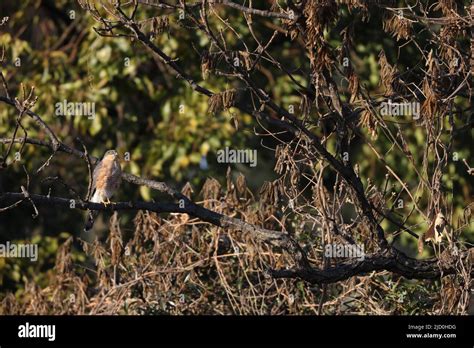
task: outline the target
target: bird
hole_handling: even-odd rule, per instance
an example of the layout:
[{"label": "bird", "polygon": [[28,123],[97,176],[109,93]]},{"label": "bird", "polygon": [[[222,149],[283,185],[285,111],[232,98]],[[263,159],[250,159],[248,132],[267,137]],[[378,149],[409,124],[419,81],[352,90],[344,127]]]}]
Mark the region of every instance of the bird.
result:
[{"label": "bird", "polygon": [[[108,150],[94,169],[92,180],[92,196],[90,202],[96,203],[111,204],[110,200],[120,185],[122,172],[118,153],[114,150]],[[91,230],[94,224],[94,220],[100,211],[95,210],[93,211],[87,210],[87,219],[85,224],[84,231],[87,232]]]},{"label": "bird", "polygon": [[418,249],[419,253],[422,253],[424,246],[424,241],[432,241],[435,245],[439,245],[441,243],[443,236],[447,233],[446,230],[447,221],[443,213],[439,212],[436,217],[431,224],[429,228],[424,234],[419,237],[418,245]]}]

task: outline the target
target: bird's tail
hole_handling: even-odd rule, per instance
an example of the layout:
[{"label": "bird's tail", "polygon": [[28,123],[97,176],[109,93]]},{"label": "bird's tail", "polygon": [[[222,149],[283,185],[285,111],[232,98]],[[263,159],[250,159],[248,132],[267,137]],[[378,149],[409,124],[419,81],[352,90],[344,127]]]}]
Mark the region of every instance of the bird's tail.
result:
[{"label": "bird's tail", "polygon": [[92,228],[94,223],[94,221],[98,214],[98,211],[93,211],[87,210],[87,215],[85,224],[84,229],[85,232],[89,232]]}]

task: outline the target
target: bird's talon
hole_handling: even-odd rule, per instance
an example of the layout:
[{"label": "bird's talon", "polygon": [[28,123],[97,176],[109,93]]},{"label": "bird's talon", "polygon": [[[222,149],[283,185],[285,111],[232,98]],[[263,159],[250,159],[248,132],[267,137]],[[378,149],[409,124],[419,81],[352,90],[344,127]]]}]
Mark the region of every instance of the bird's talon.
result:
[{"label": "bird's talon", "polygon": [[106,198],[108,199],[102,201],[102,205],[103,203],[107,208],[107,206],[112,204],[113,203],[109,200],[111,199]]}]

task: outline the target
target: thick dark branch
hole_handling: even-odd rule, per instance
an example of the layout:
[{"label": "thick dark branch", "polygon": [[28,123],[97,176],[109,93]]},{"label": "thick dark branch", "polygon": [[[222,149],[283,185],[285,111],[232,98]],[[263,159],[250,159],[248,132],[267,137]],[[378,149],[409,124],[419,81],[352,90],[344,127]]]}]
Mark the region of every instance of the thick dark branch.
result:
[{"label": "thick dark branch", "polygon": [[[429,279],[455,273],[454,265],[441,266],[435,261],[418,261],[407,256],[392,247],[385,252],[368,256],[362,261],[353,260],[340,263],[332,268],[321,270],[313,268],[309,265],[305,255],[296,241],[285,233],[278,231],[269,230],[252,225],[241,220],[229,217],[209,210],[194,203],[180,192],[170,187],[165,183],[142,178],[126,173],[122,173],[123,179],[133,184],[146,186],[168,194],[176,199],[183,200],[184,204],[144,202],[119,202],[108,206],[101,204],[63,198],[37,195],[29,195],[28,199],[38,205],[54,205],[69,208],[73,200],[76,209],[87,210],[146,210],[158,213],[184,213],[223,228],[234,228],[243,232],[248,233],[260,240],[287,249],[299,264],[300,268],[285,270],[273,270],[272,275],[276,278],[298,278],[313,283],[332,283],[374,271],[391,271],[409,278]],[[19,201],[26,201],[24,193],[6,193],[0,196],[0,204],[17,206]],[[51,147],[49,143],[29,138],[25,139],[19,138],[14,141],[37,145]],[[82,158],[84,153],[61,144],[59,150]],[[0,143],[8,143],[12,139],[0,139]],[[90,157],[95,162],[96,158]]]},{"label": "thick dark branch", "polygon": [[[133,211],[142,210],[151,211],[157,213],[185,213],[204,221],[223,228],[234,228],[250,234],[254,237],[269,244],[282,247],[290,251],[300,262],[301,268],[271,271],[272,276],[276,278],[299,278],[311,283],[333,283],[351,278],[355,276],[361,276],[374,271],[389,271],[403,276],[410,279],[433,279],[456,273],[455,260],[441,262],[437,260],[422,261],[411,258],[392,248],[388,251],[367,256],[362,260],[353,259],[341,262],[331,268],[321,269],[310,267],[298,246],[286,233],[266,229],[252,225],[240,220],[217,213],[192,203],[183,205],[169,202],[115,202],[107,205],[59,197],[50,197],[42,195],[30,194],[26,198],[24,193],[13,193],[9,192],[0,195],[0,205],[5,206],[13,205],[17,206],[19,201],[26,203],[30,201],[39,206],[52,206],[70,209],[109,211],[129,210]],[[466,258],[469,254],[469,250],[461,254],[461,258]]]},{"label": "thick dark branch", "polygon": [[[306,257],[300,246],[287,234],[282,232],[265,229],[245,222],[241,220],[223,215],[205,208],[193,202],[180,192],[172,188],[165,183],[139,177],[128,173],[122,172],[122,178],[126,181],[139,186],[146,186],[152,189],[165,193],[178,200],[180,200],[180,204],[175,204],[169,203],[162,205],[157,203],[139,202],[129,205],[132,203],[115,203],[112,208],[104,205],[76,200],[76,208],[80,209],[101,210],[147,210],[157,212],[165,212],[186,213],[217,226],[224,228],[234,228],[245,233],[249,233],[255,237],[270,244],[280,246],[288,250],[298,263],[303,265],[308,266]],[[30,195],[35,203],[37,198],[40,204],[52,204],[65,205],[69,207],[71,200],[64,198],[56,198],[52,200],[45,196],[35,195]],[[0,199],[0,203],[5,202],[15,202],[26,198],[21,193],[5,193]],[[23,142],[40,146],[51,147],[50,143],[28,138],[17,138],[14,142]],[[59,149],[60,151],[75,155],[82,158],[86,155],[83,152],[70,148],[61,142]],[[0,143],[8,143],[12,139],[0,139]],[[94,157],[90,156],[91,161],[95,163],[98,159]]]},{"label": "thick dark branch", "polygon": [[185,213],[204,221],[223,228],[233,228],[252,235],[254,237],[264,242],[287,249],[298,262],[303,265],[308,266],[306,259],[301,249],[295,241],[285,233],[266,229],[250,224],[238,219],[229,217],[207,209],[193,203],[188,200],[188,204],[179,204],[168,202],[117,202],[109,204],[103,204],[59,197],[54,197],[35,194],[30,194],[26,197],[24,193],[18,193],[8,192],[0,195],[0,204],[4,207],[12,206],[16,207],[20,202],[30,201],[39,206],[45,205],[50,206],[61,207],[67,209],[94,210],[104,210],[108,211],[125,210],[133,210],[131,211],[144,210],[159,213]]},{"label": "thick dark branch", "polygon": [[[442,262],[438,260],[418,260],[411,258],[392,248],[386,252],[382,252],[367,256],[362,260],[353,259],[339,263],[332,267],[325,269],[307,268],[276,270],[271,270],[271,275],[275,278],[292,278],[301,279],[314,284],[334,283],[340,281],[348,279],[354,276],[361,276],[371,272],[387,271],[395,273],[410,279],[436,279],[448,275],[457,273],[455,265],[456,259]],[[455,258],[468,259],[472,248],[471,248]],[[472,278],[474,271],[471,267],[470,273]]]}]

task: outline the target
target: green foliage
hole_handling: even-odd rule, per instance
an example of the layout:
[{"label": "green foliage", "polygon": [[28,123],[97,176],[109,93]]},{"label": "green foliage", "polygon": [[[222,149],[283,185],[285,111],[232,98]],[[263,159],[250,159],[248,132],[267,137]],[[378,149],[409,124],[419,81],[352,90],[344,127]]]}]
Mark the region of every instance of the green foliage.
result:
[{"label": "green foliage", "polygon": [[[71,0],[51,1],[32,0],[19,2],[1,2],[0,10],[11,18],[0,33],[0,46],[5,48],[6,65],[4,70],[13,96],[20,97],[22,84],[28,89],[34,86],[38,100],[34,109],[65,144],[81,149],[80,138],[92,155],[100,158],[107,149],[115,148],[123,155],[129,154],[131,160],[123,163],[123,170],[136,175],[170,183],[181,189],[188,180],[198,188],[209,175],[225,182],[225,169],[215,161],[216,151],[227,146],[235,148],[259,148],[259,169],[250,173],[248,186],[255,191],[264,179],[274,176],[272,153],[266,153],[254,131],[258,127],[252,117],[233,108],[212,115],[208,111],[208,98],[195,92],[147,49],[126,37],[100,37],[92,28],[98,24]],[[55,276],[54,266],[59,247],[70,236],[80,236],[85,215],[73,210],[66,214],[52,210],[41,210],[37,218],[32,217],[33,208],[25,202],[20,209],[0,215],[0,240],[37,243],[39,247],[39,262],[32,263],[24,259],[0,259],[0,285],[3,291],[14,291],[20,297],[28,280],[46,288]],[[426,190],[415,188],[420,179],[429,180],[436,153],[423,158],[427,140],[425,130],[410,123],[397,123],[387,119],[389,126],[372,141],[381,158],[363,141],[354,141],[350,151],[367,188],[371,184],[381,188],[388,180],[379,173],[387,171],[382,161],[402,175],[403,184],[413,189],[418,204],[424,209],[430,199]],[[356,22],[358,30],[351,60],[363,86],[373,95],[383,95],[378,57],[383,48],[389,62],[403,72],[422,59],[414,44],[409,42],[399,51],[395,41],[382,29],[382,14],[371,13],[372,25]],[[191,23],[179,20],[173,13],[168,27],[152,41],[170,57],[180,57],[175,61],[199,84],[215,93],[230,89],[243,90],[243,84],[227,77],[213,75],[204,80],[200,65],[201,56],[209,47],[209,40],[200,30],[185,30]],[[390,313],[413,314],[423,313],[433,306],[431,295],[441,289],[438,284],[395,280],[382,278],[374,296],[381,304],[372,310]],[[472,176],[468,175],[462,159],[472,157],[472,147],[467,146],[473,133],[468,131],[455,138],[453,148],[460,160],[449,159],[442,182],[444,192],[452,192],[453,221],[458,221],[472,197]],[[58,177],[83,197],[87,189],[88,170],[85,162],[57,152],[42,172],[42,177]],[[210,25],[218,28],[230,51],[245,50],[243,43],[248,41],[252,52],[259,47],[239,11],[226,10],[224,19],[210,18]],[[255,84],[268,91],[283,107],[295,106],[297,110],[301,99],[285,73],[271,65],[256,72]],[[0,187],[18,191],[26,180],[27,173],[33,173],[50,155],[50,149],[25,145],[20,162],[12,163],[7,176],[0,172]],[[308,69],[308,57],[295,53],[288,37],[280,34],[267,52],[289,70]],[[401,183],[391,178],[386,190],[393,193],[392,206],[396,205],[395,197],[403,198],[405,206],[393,210],[399,216],[410,216],[406,223],[420,231],[426,230],[428,222],[418,213],[410,215],[413,206]],[[56,115],[57,102],[94,102],[95,118]],[[354,18],[345,7],[340,12],[339,25],[323,33],[333,51],[337,51],[342,44],[341,32]],[[28,188],[33,192],[71,197],[71,192],[57,180],[47,182],[34,178]],[[158,201],[160,196],[143,185],[138,189],[125,184],[116,199]],[[121,310],[125,314],[135,311],[146,314],[173,313],[176,309],[165,300],[138,308],[125,301]],[[238,293],[244,293],[254,285],[239,268],[239,259],[232,259],[225,264],[234,276],[233,285]],[[207,274],[204,289],[188,284],[186,296],[209,292],[208,297],[228,297],[228,289],[216,286]],[[13,108],[3,106],[0,110],[0,138],[10,137],[17,115]],[[297,300],[313,302],[320,289],[310,289],[301,282],[288,286]],[[403,133],[413,161],[395,148],[389,132],[396,135],[398,131]],[[43,130],[29,117],[22,121],[31,138],[47,140]],[[396,242],[415,256],[415,240],[403,233]],[[254,28],[262,37],[271,37],[274,27],[255,21]],[[132,214],[123,213],[120,221],[129,234],[133,229]],[[309,244],[316,239],[313,229],[300,232],[300,242]],[[72,248],[72,262],[86,264],[86,255]],[[203,241],[194,240],[197,249],[212,242],[211,232],[207,230]],[[474,240],[474,228],[468,225],[460,238],[470,241]],[[448,143],[450,124],[446,118],[440,142]],[[154,9],[140,9],[137,16],[143,19],[154,16]],[[326,144],[331,153],[336,154],[336,142],[333,136]],[[348,312],[364,313],[370,306],[349,307]],[[382,224],[388,235],[396,228],[386,220]],[[295,74],[298,84],[306,88],[310,82]],[[297,229],[298,218],[286,221],[289,228]],[[274,303],[262,304],[262,311],[271,313]],[[362,137],[371,138],[368,130],[360,126]],[[470,106],[460,99],[457,106],[463,110]],[[288,296],[277,293],[278,301],[286,302]],[[200,168],[200,161],[207,159],[208,169]],[[238,35],[225,27],[229,20]],[[298,307],[301,312],[312,313],[312,308]],[[176,294],[170,293],[163,297],[171,301]],[[454,117],[455,127],[465,121]],[[132,298],[139,298],[139,289],[135,289]],[[21,144],[16,144],[12,152],[19,151]],[[137,266],[127,259],[124,265]],[[243,213],[237,209],[228,215]],[[172,250],[169,262],[175,262]],[[230,303],[221,304],[228,311]],[[289,313],[296,310],[288,304]],[[316,121],[314,113],[307,117]],[[7,145],[0,145],[3,154]],[[192,227],[186,233],[196,233]],[[252,208],[258,209],[258,204],[254,202]],[[212,305],[205,310],[213,312]]]}]

